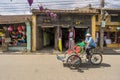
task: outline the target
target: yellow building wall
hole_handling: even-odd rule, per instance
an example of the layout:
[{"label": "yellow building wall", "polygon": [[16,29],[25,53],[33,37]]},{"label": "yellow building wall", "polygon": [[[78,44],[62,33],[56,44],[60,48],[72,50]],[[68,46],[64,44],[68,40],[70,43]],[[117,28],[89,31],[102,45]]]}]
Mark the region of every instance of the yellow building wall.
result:
[{"label": "yellow building wall", "polygon": [[[120,22],[112,22],[109,20],[111,20],[109,15],[106,19],[106,26],[110,26],[111,27],[109,31],[112,32],[116,32],[116,27],[120,27]],[[120,48],[120,44],[118,43],[113,43],[111,44],[107,44],[107,47],[110,48]],[[95,21],[96,22],[96,26],[95,30],[96,32],[99,31],[100,27],[100,14],[98,17],[98,21]],[[92,29],[94,30],[94,22],[91,23],[93,23],[92,26],[93,24],[92,28],[93,27]],[[107,31],[106,27],[105,26],[104,31]],[[93,21],[94,21],[94,17],[93,18],[92,22]],[[92,32],[93,34],[94,37],[94,32]]]},{"label": "yellow building wall", "polygon": [[36,15],[32,15],[32,51],[36,51]]},{"label": "yellow building wall", "polygon": [[114,44],[107,44],[107,47],[110,48],[120,48],[120,44],[116,44],[112,43]]},{"label": "yellow building wall", "polygon": [[96,18],[94,14],[92,17],[92,36],[95,41],[96,39]]}]

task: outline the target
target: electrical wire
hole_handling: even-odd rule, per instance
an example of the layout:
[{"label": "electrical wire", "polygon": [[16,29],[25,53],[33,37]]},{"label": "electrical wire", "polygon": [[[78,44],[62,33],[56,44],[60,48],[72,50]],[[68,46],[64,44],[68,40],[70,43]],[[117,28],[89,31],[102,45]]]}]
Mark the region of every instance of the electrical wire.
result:
[{"label": "electrical wire", "polygon": [[[72,1],[68,0],[62,1],[39,1],[37,0],[35,3],[34,1],[31,7],[33,10],[33,8],[37,8],[38,9],[39,8],[38,5],[42,5],[44,7],[49,7],[50,5],[51,9],[53,6],[53,9],[56,5],[57,7],[55,8],[61,7],[65,7],[66,10],[67,6],[68,8],[83,7],[89,4],[91,4],[93,6],[98,6],[99,8],[100,4],[100,0],[95,0],[97,1],[93,0],[95,1],[86,0],[81,0],[81,3],[80,1],[79,3],[80,0],[76,0]],[[6,2],[3,3],[4,2],[0,3],[0,12],[10,12],[14,11],[12,12],[19,11],[29,11],[30,9],[29,4],[26,2],[14,2],[10,3]],[[105,2],[105,6],[113,4],[110,2]],[[85,2],[83,3],[82,1],[83,1]],[[73,6],[68,6],[70,5],[71,5]],[[77,3],[75,2],[78,1]]]}]

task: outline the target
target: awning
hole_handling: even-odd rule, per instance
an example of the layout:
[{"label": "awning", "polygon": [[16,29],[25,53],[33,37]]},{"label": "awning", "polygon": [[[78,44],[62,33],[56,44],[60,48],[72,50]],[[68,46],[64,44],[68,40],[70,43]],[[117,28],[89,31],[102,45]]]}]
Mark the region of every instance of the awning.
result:
[{"label": "awning", "polygon": [[[69,24],[68,26],[66,25],[67,26],[61,25],[63,26],[59,25],[54,25],[46,26],[38,25],[36,26],[41,26],[41,28],[54,28],[56,26],[61,26],[63,28],[69,28]],[[80,26],[75,26],[75,28],[88,28],[88,25],[78,25]]]},{"label": "awning", "polygon": [[[75,28],[88,28],[88,26],[86,25],[82,25],[78,26],[75,26]],[[62,28],[69,28],[69,26],[62,26]]]},{"label": "awning", "polygon": [[56,26],[41,26],[41,28],[54,28]]},{"label": "awning", "polygon": [[88,26],[86,25],[81,25],[79,26],[75,26],[75,28],[88,28]]}]

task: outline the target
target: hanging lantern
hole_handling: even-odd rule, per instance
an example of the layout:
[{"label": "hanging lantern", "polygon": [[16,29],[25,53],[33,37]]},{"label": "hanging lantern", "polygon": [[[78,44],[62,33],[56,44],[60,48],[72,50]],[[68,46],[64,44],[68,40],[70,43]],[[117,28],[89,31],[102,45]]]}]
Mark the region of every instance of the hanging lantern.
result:
[{"label": "hanging lantern", "polygon": [[12,26],[9,26],[8,29],[8,31],[13,31],[13,30]]},{"label": "hanging lantern", "polygon": [[54,13],[50,13],[50,16],[53,17],[54,17]]},{"label": "hanging lantern", "polygon": [[49,16],[50,14],[50,10],[46,10],[46,15]]},{"label": "hanging lantern", "polygon": [[18,28],[18,31],[22,31],[22,29],[23,31],[22,26],[18,26],[17,30]]},{"label": "hanging lantern", "polygon": [[29,6],[31,6],[33,2],[33,0],[27,0],[29,4]]},{"label": "hanging lantern", "polygon": [[7,27],[5,26],[2,28],[6,31],[7,31]]},{"label": "hanging lantern", "polygon": [[43,6],[39,6],[39,10],[42,11],[44,10]]},{"label": "hanging lantern", "polygon": [[55,20],[57,18],[57,14],[55,14],[53,16]]}]

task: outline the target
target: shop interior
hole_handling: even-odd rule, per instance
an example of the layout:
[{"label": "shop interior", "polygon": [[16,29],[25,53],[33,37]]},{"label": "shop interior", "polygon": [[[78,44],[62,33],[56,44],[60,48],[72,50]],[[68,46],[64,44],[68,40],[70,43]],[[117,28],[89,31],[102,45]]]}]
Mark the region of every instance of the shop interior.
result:
[{"label": "shop interior", "polygon": [[46,48],[50,47],[54,48],[54,28],[43,28],[43,47]]},{"label": "shop interior", "polygon": [[13,24],[9,25],[0,25],[0,44],[1,46],[3,42],[2,41],[3,39],[2,38],[3,34],[5,38],[4,42],[8,42],[8,46],[13,47],[13,46],[17,47],[18,46],[22,46],[26,47],[27,46],[27,42],[26,38],[27,40],[26,32],[26,28],[25,24]]},{"label": "shop interior", "polygon": [[[75,28],[75,43],[77,43],[81,41],[81,39],[85,39],[85,35],[87,28]],[[68,47],[68,35],[69,31],[68,33],[68,28],[62,28],[62,44],[64,49],[67,49]]]},{"label": "shop interior", "polygon": [[[43,34],[43,49],[42,50],[50,49],[54,49],[55,39],[55,33],[54,35],[55,29],[53,28],[43,28],[43,32],[42,30]],[[81,40],[81,39],[85,39],[85,35],[87,28],[75,28],[75,43],[82,41]],[[67,45],[68,43],[68,28],[62,28],[62,46],[63,50],[65,50],[69,47]]]},{"label": "shop interior", "polygon": [[[118,43],[119,45],[120,41],[120,31],[115,31],[117,32],[104,32],[104,36],[106,37],[105,40],[106,38],[106,43],[109,44],[114,43]],[[108,40],[109,40],[109,41],[108,42]]]}]

